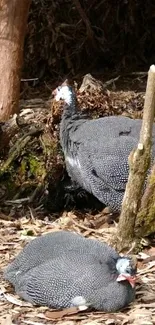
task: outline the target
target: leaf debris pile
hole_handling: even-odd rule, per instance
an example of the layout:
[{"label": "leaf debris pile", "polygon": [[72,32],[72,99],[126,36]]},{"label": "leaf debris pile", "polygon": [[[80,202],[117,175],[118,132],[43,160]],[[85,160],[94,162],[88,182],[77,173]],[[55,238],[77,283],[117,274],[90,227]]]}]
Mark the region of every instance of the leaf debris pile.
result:
[{"label": "leaf debris pile", "polygon": [[[43,216],[47,211],[56,212],[61,211],[68,206],[68,210],[78,206],[86,206],[86,200],[83,201],[77,197],[78,193],[74,192],[72,197],[65,188],[69,181],[65,173],[65,169],[63,157],[59,142],[59,123],[61,118],[62,108],[62,104],[55,102],[51,97],[45,100],[37,98],[29,100],[20,100],[21,111],[18,117],[18,124],[14,116],[12,125],[8,130],[13,129],[12,135],[9,134],[9,141],[5,144],[6,136],[0,144],[5,151],[1,150],[0,173],[0,204],[4,213],[10,217],[16,218],[25,214],[25,206],[28,205],[35,208]],[[142,114],[144,99],[144,92],[139,92],[129,91],[125,92],[121,91],[112,91],[105,89],[94,78],[92,79],[89,74],[89,84],[84,87],[77,90],[77,98],[79,107],[81,111],[91,117],[96,118],[103,116],[124,114],[133,118],[141,118]],[[91,201],[88,197],[88,207]],[[98,83],[93,89],[94,82]],[[5,125],[6,129],[10,122]]]}]

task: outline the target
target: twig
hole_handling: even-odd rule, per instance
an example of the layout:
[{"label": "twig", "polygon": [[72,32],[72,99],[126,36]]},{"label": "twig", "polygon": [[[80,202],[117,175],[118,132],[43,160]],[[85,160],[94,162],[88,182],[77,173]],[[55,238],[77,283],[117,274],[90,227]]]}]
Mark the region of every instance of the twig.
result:
[{"label": "twig", "polygon": [[27,79],[21,79],[21,82],[27,82],[34,81],[38,81],[40,79],[38,78],[31,78]]},{"label": "twig", "polygon": [[104,83],[103,82],[103,87],[106,88],[108,88],[106,87],[110,85],[119,79],[120,77],[120,75],[116,77],[109,80]]},{"label": "twig", "polygon": [[92,228],[90,228],[80,224],[81,223],[76,222],[72,217],[72,222],[78,227],[89,232],[89,233],[93,233],[92,232],[97,234],[101,236],[102,236],[104,235],[100,232]]},{"label": "twig", "polygon": [[[38,197],[41,191],[42,189],[43,191],[44,185],[43,187],[43,183],[41,184],[37,184],[39,185],[37,186],[32,194],[29,199],[29,203],[35,202],[34,201],[37,196]],[[45,177],[47,175],[44,175],[43,179],[42,177],[42,183],[43,181],[44,183]]]},{"label": "twig", "polygon": [[125,75],[134,75],[143,76],[147,76],[148,73],[146,72],[138,72],[134,71],[136,72],[129,73]]},{"label": "twig", "polygon": [[5,204],[8,205],[17,204],[21,204],[27,202],[29,202],[29,197],[25,197],[27,198],[23,198],[14,200],[9,200],[5,201]]}]

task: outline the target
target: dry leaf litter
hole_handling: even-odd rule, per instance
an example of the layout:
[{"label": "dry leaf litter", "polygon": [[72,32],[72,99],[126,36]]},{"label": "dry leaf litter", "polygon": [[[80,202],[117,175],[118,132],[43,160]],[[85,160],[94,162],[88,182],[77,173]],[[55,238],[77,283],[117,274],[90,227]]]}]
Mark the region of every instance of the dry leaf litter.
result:
[{"label": "dry leaf litter", "polygon": [[[137,291],[136,301],[130,306],[123,311],[118,312],[114,314],[108,314],[100,312],[86,312],[88,311],[79,312],[73,311],[73,313],[51,312],[45,307],[35,307],[16,296],[13,289],[3,278],[2,274],[1,274],[0,295],[0,318],[3,325],[7,325],[12,324],[16,325],[31,324],[29,325],[55,324],[72,325],[76,324],[85,325],[83,324],[96,325],[102,324],[111,325],[127,324],[142,325],[150,325],[155,324],[155,261],[150,256],[155,256],[155,248],[152,247],[151,249],[139,254],[138,256],[138,268]],[[64,213],[60,218],[53,222],[39,220],[31,217],[31,216],[20,219],[16,221],[8,221],[1,219],[0,224],[0,253],[1,257],[0,261],[1,265],[1,273],[5,267],[21,250],[27,242],[39,235],[52,231],[58,231],[62,229],[66,229],[80,233],[87,237],[95,238],[101,241],[109,242],[110,238],[115,231],[115,227],[102,227],[95,229],[84,226],[83,223],[76,214],[71,212],[69,213]],[[29,237],[28,233],[34,234]]]}]

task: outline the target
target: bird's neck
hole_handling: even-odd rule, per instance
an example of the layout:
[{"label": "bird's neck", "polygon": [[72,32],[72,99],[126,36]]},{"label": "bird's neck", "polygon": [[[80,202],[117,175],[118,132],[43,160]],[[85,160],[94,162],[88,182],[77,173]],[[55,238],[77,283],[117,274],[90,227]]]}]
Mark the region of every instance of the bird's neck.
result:
[{"label": "bird's neck", "polygon": [[62,118],[69,117],[70,117],[78,112],[78,109],[76,103],[76,98],[74,93],[73,92],[69,92],[67,97],[66,98],[65,104],[63,110]]},{"label": "bird's neck", "polygon": [[76,105],[76,99],[73,98],[72,102],[69,104],[66,103],[63,109],[62,120],[61,118],[60,129],[60,141],[62,148],[64,152],[65,153],[70,146],[70,139],[69,134],[71,130],[74,126],[74,121],[78,119],[78,115],[79,115],[78,109]]}]

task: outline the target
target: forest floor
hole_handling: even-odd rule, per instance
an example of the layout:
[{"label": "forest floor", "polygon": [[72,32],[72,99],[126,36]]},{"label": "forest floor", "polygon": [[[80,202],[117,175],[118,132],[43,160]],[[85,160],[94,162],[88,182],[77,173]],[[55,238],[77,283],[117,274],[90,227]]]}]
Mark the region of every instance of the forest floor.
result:
[{"label": "forest floor", "polygon": [[[60,312],[50,311],[45,307],[36,307],[19,299],[19,297],[15,295],[14,290],[3,278],[3,270],[8,263],[20,252],[27,242],[39,235],[51,231],[58,231],[62,229],[73,231],[80,233],[84,236],[98,239],[109,243],[116,229],[117,223],[103,217],[102,210],[94,213],[91,208],[80,210],[75,207],[69,210],[63,209],[59,212],[48,212],[43,210],[43,205],[35,207],[31,205],[23,206],[20,196],[9,202],[6,196],[6,203],[1,210],[0,217],[0,273],[2,280],[0,284],[0,324],[5,325],[25,325],[23,324],[38,325],[46,324],[79,325],[98,325],[102,324],[111,325],[123,325],[127,324],[140,325],[150,325],[155,324],[155,251],[154,241],[150,240],[143,248],[141,252],[136,255],[138,263],[138,271],[136,291],[136,299],[128,308],[116,313],[108,314],[101,312],[91,311],[87,311],[70,314],[66,311]],[[106,99],[104,107],[104,114],[102,114],[102,96],[98,101],[98,105],[94,106],[94,95],[92,100],[89,95],[89,100],[84,98],[80,95],[78,99],[83,108],[87,107],[91,108],[93,105],[92,115],[99,116],[109,115],[110,109],[110,115],[117,114],[134,115],[141,118],[146,84],[146,74],[139,74],[121,78],[117,81],[111,79],[106,95]],[[35,108],[43,105],[43,101],[47,102],[51,92],[51,87],[45,84],[44,91],[37,89],[33,91],[25,85],[22,90],[22,107],[28,108],[27,103],[32,104],[33,99],[35,102]],[[59,121],[57,113],[54,118],[57,124]],[[40,102],[35,98],[45,98]],[[10,208],[11,213],[6,214]],[[5,201],[5,194],[2,200]],[[47,108],[46,103],[43,107]],[[17,208],[17,200],[19,204]]]},{"label": "forest floor", "polygon": [[[88,312],[86,311],[73,314],[68,314],[64,310],[64,316],[60,311],[55,313],[50,311],[45,307],[35,307],[28,303],[22,301],[14,292],[14,290],[6,281],[2,280],[0,287],[0,317],[2,325],[11,325],[15,324],[22,325],[26,324],[33,325],[51,324],[74,325],[78,324],[83,325],[87,324],[92,325],[101,325],[99,324],[114,325],[130,324],[139,325],[150,325],[155,324],[155,258],[155,248],[150,246],[137,255],[138,263],[138,273],[136,291],[136,300],[126,309],[116,313],[106,314],[107,313],[92,311]],[[23,218],[13,221],[0,220],[0,244],[1,258],[0,263],[1,273],[6,265],[18,254],[27,242],[39,235],[52,231],[57,231],[61,229],[70,230],[81,234],[86,237],[95,238],[101,241],[105,241],[109,243],[111,237],[115,230],[115,226],[108,226],[104,224],[97,229],[90,228],[85,226],[84,223],[75,213],[71,212],[66,213],[64,212],[60,218],[53,222],[38,220],[40,219],[28,218]]]}]

